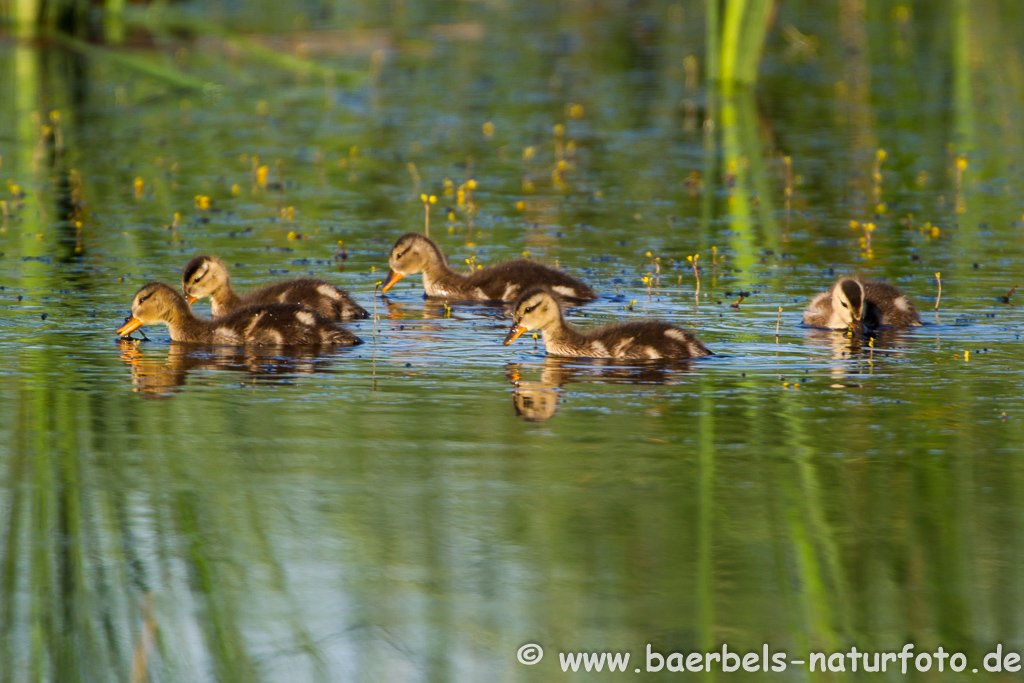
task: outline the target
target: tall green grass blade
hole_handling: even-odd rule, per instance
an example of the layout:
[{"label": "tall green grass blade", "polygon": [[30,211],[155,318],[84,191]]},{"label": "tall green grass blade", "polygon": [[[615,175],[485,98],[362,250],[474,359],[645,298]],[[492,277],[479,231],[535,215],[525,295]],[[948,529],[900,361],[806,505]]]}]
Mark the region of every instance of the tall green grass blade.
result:
[{"label": "tall green grass blade", "polygon": [[209,86],[207,82],[182,73],[174,68],[153,63],[151,60],[123,52],[92,44],[61,33],[52,33],[48,36],[58,44],[66,48],[98,60],[103,60],[129,69],[161,81],[176,89],[202,92]]}]

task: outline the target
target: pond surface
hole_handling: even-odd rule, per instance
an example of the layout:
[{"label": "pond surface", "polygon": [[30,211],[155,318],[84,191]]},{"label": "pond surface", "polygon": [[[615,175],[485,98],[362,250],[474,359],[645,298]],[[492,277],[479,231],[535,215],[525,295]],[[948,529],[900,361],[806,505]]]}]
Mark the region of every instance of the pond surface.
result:
[{"label": "pond surface", "polygon": [[[1024,291],[1000,300],[1024,279],[1024,22],[1011,4],[971,3],[969,30],[952,6],[907,15],[794,2],[777,15],[756,91],[723,98],[693,75],[689,55],[703,61],[702,3],[406,3],[392,15],[370,3],[316,20],[318,31],[262,8],[221,17],[235,31],[273,32],[275,49],[364,76],[351,85],[262,63],[207,39],[129,30],[129,52],[176,68],[210,85],[184,94],[107,57],[0,36],[0,194],[6,202],[0,261],[0,680],[541,681],[561,676],[557,652],[628,651],[641,668],[647,643],[661,653],[711,650],[813,652],[902,649],[963,651],[974,668],[995,645],[1024,652],[1024,352]],[[424,224],[422,193],[437,195],[429,228],[454,266],[485,265],[526,254],[591,282],[602,298],[568,314],[580,326],[656,316],[695,331],[718,355],[687,364],[634,366],[547,358],[528,335],[503,348],[510,319],[503,307],[424,301],[419,275],[374,298],[395,238]],[[114,339],[136,289],[155,278],[179,286],[181,266],[199,252],[221,256],[239,289],[308,274],[340,284],[379,318],[348,325],[368,343],[352,349],[284,354],[175,345],[159,327],[138,345]],[[864,341],[801,326],[802,306],[843,272],[889,279],[921,309],[925,326]],[[547,657],[530,668],[515,659],[523,643],[541,643]],[[803,679],[805,666],[747,677]],[[456,189],[472,178],[477,186],[460,206]],[[699,253],[700,293],[688,258]]]}]

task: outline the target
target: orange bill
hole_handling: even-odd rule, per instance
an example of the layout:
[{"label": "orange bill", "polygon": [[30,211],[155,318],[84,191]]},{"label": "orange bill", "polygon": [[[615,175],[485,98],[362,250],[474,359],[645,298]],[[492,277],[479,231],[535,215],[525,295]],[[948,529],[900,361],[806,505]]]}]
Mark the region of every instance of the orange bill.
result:
[{"label": "orange bill", "polygon": [[142,326],[143,322],[137,318],[133,317],[115,332],[118,336],[125,337]]},{"label": "orange bill", "polygon": [[504,342],[504,345],[509,345],[524,333],[528,331],[524,326],[518,325],[514,325],[508,334]]},{"label": "orange bill", "polygon": [[386,292],[403,278],[404,274],[391,270],[388,275],[388,277],[384,284],[382,288],[382,293]]},{"label": "orange bill", "polygon": [[190,306],[196,302],[200,298],[193,295],[186,295],[186,300],[188,305]]}]

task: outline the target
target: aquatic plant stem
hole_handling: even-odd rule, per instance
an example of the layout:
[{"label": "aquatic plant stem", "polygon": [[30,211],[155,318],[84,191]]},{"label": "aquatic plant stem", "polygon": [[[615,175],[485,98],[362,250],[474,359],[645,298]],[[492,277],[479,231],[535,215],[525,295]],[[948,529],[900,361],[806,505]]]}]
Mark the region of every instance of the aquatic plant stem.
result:
[{"label": "aquatic plant stem", "polygon": [[717,81],[720,76],[720,7],[719,0],[705,0],[705,7],[706,11],[705,22],[706,50],[706,70],[705,79],[709,81]]},{"label": "aquatic plant stem", "polygon": [[720,77],[723,95],[728,97],[732,94],[733,86],[736,81],[736,74],[738,54],[740,49],[740,38],[748,0],[727,0],[722,35],[720,70]]}]

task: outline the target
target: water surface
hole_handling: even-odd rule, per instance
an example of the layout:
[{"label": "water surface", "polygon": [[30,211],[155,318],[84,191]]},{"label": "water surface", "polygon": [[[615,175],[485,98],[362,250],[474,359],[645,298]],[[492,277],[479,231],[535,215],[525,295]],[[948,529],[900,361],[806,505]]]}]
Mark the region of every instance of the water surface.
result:
[{"label": "water surface", "polygon": [[[844,22],[812,3],[787,3],[777,17],[757,90],[726,99],[687,76],[683,58],[703,55],[701,3],[519,4],[413,4],[390,15],[374,6],[324,14],[313,29],[257,7],[217,15],[234,30],[270,35],[278,48],[367,76],[349,87],[224,53],[221,43],[142,33],[130,39],[211,85],[184,95],[113,62],[0,36],[0,192],[10,207],[0,237],[0,666],[3,679],[110,680],[146,672],[154,680],[546,680],[559,676],[558,651],[670,651],[731,650],[899,650],[905,643],[966,653],[974,666],[996,644],[1024,651],[1022,564],[1024,293],[998,300],[1024,278],[1024,169],[1020,11],[1004,3],[970,3],[971,31],[957,33],[957,12],[915,5],[903,23],[880,6]],[[638,366],[547,358],[528,335],[503,348],[510,319],[502,306],[424,301],[418,275],[374,300],[394,239],[423,225],[422,192],[437,195],[429,229],[455,266],[489,264],[525,254],[593,283],[602,299],[568,313],[579,326],[654,316],[694,330],[718,355],[686,364]],[[150,342],[127,344],[113,338],[138,287],[156,278],[177,285],[181,266],[199,252],[220,255],[240,290],[281,278],[311,275],[335,281],[380,318],[350,325],[368,343],[352,349],[263,353],[172,344],[163,328],[145,328]],[[805,301],[843,273],[886,278],[904,290],[922,312],[925,326],[861,341],[800,326]],[[544,645],[546,660],[525,668],[514,655],[530,641]],[[458,205],[454,189],[472,178],[474,212]],[[802,668],[748,676],[798,680]],[[792,39],[787,26],[818,40],[816,50]],[[700,265],[700,296],[688,255]]]}]

